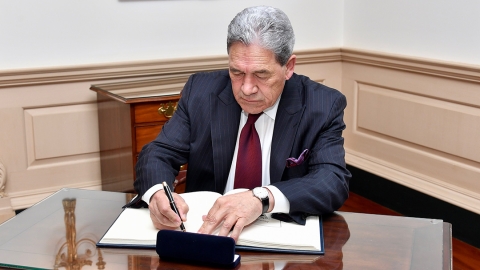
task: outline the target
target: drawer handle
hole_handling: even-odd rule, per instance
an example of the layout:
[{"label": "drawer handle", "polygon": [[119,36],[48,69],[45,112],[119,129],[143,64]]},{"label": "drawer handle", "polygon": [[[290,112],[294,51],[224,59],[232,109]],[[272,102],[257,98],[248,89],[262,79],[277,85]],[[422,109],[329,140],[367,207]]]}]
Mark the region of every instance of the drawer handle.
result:
[{"label": "drawer handle", "polygon": [[158,107],[158,112],[161,116],[162,114],[167,118],[171,118],[176,110],[177,108],[177,104],[179,103],[175,103],[175,106],[172,101],[169,101],[167,104],[161,103],[159,109]]}]

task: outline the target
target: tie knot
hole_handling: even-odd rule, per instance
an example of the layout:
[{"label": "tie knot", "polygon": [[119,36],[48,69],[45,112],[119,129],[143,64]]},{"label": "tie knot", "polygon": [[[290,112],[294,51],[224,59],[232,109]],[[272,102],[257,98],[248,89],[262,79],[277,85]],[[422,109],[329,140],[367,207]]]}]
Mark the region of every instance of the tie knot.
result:
[{"label": "tie knot", "polygon": [[260,116],[263,112],[256,114],[249,114],[248,117],[246,125],[247,124],[251,124],[255,123]]}]

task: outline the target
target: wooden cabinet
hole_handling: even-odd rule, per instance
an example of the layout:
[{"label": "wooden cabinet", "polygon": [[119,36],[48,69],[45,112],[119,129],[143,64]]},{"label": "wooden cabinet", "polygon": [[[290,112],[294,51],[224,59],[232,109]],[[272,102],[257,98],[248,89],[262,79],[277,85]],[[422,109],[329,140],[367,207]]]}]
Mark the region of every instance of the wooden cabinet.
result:
[{"label": "wooden cabinet", "polygon": [[134,130],[132,133],[132,144],[134,159],[135,164],[139,154],[144,145],[154,140],[161,130],[162,126],[172,116],[161,112],[160,108],[174,108],[179,99],[179,96],[170,96],[168,97],[162,97],[155,101],[141,103],[131,104],[132,116],[132,126]]},{"label": "wooden cabinet", "polygon": [[165,123],[174,112],[177,103],[180,97],[180,92],[183,87],[184,83],[172,83],[171,79],[168,82],[170,87],[165,87],[165,79],[154,79],[150,80],[94,85],[89,88],[97,93],[98,116],[99,128],[102,189],[109,191],[133,191],[134,169],[139,153],[144,145],[156,138]]}]

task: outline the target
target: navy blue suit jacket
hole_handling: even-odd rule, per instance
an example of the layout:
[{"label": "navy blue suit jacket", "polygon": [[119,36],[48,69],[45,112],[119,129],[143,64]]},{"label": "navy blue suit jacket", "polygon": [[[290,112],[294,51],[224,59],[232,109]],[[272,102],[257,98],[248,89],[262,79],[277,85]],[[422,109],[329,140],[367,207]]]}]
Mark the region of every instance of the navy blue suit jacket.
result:
[{"label": "navy blue suit jacket", "polygon": [[[270,167],[271,184],[277,187],[290,201],[290,217],[300,223],[304,223],[304,218],[309,215],[319,215],[337,210],[344,202],[348,196],[348,185],[350,176],[345,163],[342,132],[345,127],[343,120],[343,111],[346,106],[346,97],[338,91],[315,82],[304,76],[295,74],[286,82],[277,111],[272,141]],[[183,90],[175,114],[163,127],[157,138],[142,149],[136,167],[136,179],[134,186],[141,197],[152,185],[167,181],[171,186],[181,165],[188,163],[186,186],[186,192],[205,190],[223,193],[225,188],[232,161],[238,133],[241,109],[234,97],[228,71],[223,71],[193,74],[188,80]],[[298,157],[306,148],[311,152],[306,160],[298,166],[286,168],[286,160],[290,157]]]}]

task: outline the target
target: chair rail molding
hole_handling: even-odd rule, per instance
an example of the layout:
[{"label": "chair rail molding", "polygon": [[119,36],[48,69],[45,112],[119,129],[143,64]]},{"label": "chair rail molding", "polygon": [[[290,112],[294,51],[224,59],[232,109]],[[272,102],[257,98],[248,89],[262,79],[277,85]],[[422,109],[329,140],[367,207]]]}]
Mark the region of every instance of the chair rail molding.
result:
[{"label": "chair rail molding", "polygon": [[[101,64],[80,66],[50,67],[33,69],[11,70],[0,71],[0,89],[10,87],[27,86],[51,84],[98,80],[125,79],[144,79],[150,76],[165,76],[177,74],[190,74],[198,72],[219,70],[228,68],[228,56],[212,56],[210,57],[203,57],[179,59],[161,60],[141,61]],[[307,50],[295,52],[297,56],[297,65],[333,62],[339,62],[341,59],[341,52],[340,48],[328,48],[330,49],[312,50]]]}]

